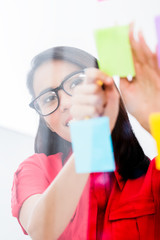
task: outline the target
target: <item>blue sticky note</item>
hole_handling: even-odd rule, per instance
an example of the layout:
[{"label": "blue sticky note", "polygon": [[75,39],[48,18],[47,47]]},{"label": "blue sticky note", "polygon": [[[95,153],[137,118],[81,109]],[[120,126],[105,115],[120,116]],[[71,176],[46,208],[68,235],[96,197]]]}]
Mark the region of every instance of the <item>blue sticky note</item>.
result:
[{"label": "blue sticky note", "polygon": [[113,150],[112,142],[109,125],[109,119],[106,117],[98,117],[100,118],[95,118],[87,120],[75,121],[71,122],[70,126],[71,134],[72,146],[75,158],[76,173],[97,172],[109,172],[115,170],[115,166]]}]

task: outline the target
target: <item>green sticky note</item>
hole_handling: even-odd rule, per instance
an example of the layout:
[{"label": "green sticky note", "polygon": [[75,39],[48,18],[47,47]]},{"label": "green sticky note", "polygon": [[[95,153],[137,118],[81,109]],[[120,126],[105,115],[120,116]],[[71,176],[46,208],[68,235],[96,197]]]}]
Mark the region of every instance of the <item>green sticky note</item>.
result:
[{"label": "green sticky note", "polygon": [[121,77],[127,77],[128,75],[135,76],[134,64],[133,63],[132,54],[129,39],[128,33],[129,31],[129,27],[128,25],[126,26],[117,26],[109,28],[99,29],[95,30],[94,34],[95,38],[96,45],[99,61],[98,59],[99,68],[107,74],[111,76],[117,75]]}]

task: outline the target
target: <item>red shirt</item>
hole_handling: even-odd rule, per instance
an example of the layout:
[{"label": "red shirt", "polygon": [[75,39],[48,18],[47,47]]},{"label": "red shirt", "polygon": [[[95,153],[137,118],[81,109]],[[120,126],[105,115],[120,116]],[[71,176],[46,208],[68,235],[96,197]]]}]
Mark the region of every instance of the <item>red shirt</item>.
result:
[{"label": "red shirt", "polygon": [[[120,175],[116,171],[113,173],[95,173],[91,174],[83,192],[74,215],[67,227],[60,237],[59,240],[94,240],[99,239],[106,240],[150,240],[155,239],[155,228],[157,216],[160,216],[160,208],[156,208],[160,201],[160,191],[158,192],[152,187],[156,180],[160,186],[160,173],[155,168],[155,164],[153,159],[146,174],[136,179],[132,180],[123,181]],[[14,176],[14,180],[12,190],[12,214],[18,219],[20,209],[24,201],[33,194],[43,193],[62,168],[61,153],[47,157],[45,154],[35,154],[23,162],[19,167]],[[156,173],[156,178],[154,173]]]}]

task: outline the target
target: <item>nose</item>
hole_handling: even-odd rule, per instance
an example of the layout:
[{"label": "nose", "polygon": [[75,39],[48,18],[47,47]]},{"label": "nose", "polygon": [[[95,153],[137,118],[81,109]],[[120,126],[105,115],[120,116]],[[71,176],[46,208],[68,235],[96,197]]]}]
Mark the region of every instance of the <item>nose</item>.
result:
[{"label": "nose", "polygon": [[60,106],[59,107],[61,112],[63,112],[67,110],[68,109],[70,109],[71,105],[71,96],[70,96],[63,91],[59,91]]}]

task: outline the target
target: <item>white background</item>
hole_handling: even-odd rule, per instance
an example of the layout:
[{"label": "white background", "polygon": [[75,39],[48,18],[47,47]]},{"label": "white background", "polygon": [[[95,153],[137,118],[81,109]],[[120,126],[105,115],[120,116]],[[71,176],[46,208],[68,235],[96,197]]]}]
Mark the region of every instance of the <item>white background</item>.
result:
[{"label": "white background", "polygon": [[69,45],[79,47],[84,49],[96,56],[96,52],[93,35],[93,29],[97,26],[101,26],[113,23],[119,24],[128,22],[135,19],[136,26],[141,26],[147,41],[153,49],[156,43],[153,20],[153,16],[157,13],[157,9],[160,9],[160,5],[157,0],[133,0],[107,0],[101,3],[96,0],[13,0],[0,0],[0,44],[0,81],[1,85],[0,90],[0,125],[33,135],[35,135],[37,118],[33,111],[28,108],[30,98],[25,84],[27,71],[29,70],[30,62],[34,55],[47,48],[58,45]]},{"label": "white background", "polygon": [[[133,0],[108,0],[101,4],[94,0],[0,0],[0,97],[0,125],[2,130],[0,132],[0,152],[1,156],[0,167],[0,172],[1,182],[0,189],[2,194],[1,203],[2,208],[0,212],[3,213],[0,218],[1,232],[0,238],[6,240],[12,239],[15,240],[22,240],[22,236],[19,230],[18,224],[12,223],[10,212],[10,191],[13,173],[21,161],[33,152],[33,137],[36,133],[38,117],[33,110],[29,109],[28,104],[31,99],[26,87],[26,76],[31,59],[39,52],[48,48],[59,45],[68,45],[81,48],[96,56],[96,49],[94,44],[93,31],[94,27],[108,26],[114,24],[128,23],[129,21],[134,20],[136,29],[135,33],[140,28],[142,29],[147,42],[150,47],[154,51],[156,44],[156,38],[154,26],[154,16],[160,12],[160,3],[156,0]],[[145,132],[133,118],[131,118],[133,128],[146,154],[151,158],[156,155],[155,145],[153,140],[149,134]],[[12,230],[10,237],[7,231],[9,224]]]}]

